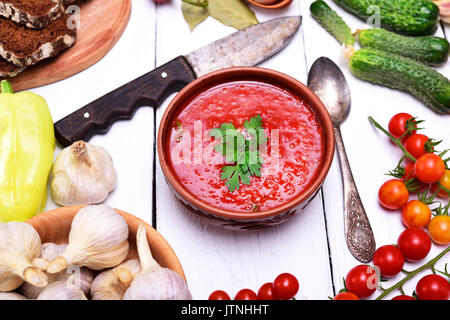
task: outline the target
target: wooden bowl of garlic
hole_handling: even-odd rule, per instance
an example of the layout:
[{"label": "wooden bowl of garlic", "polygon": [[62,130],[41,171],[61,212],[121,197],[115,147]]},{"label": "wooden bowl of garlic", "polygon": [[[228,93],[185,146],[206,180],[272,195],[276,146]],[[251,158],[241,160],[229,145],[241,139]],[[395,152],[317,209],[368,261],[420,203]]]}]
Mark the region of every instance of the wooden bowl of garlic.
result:
[{"label": "wooden bowl of garlic", "polygon": [[[186,300],[192,299],[181,264],[171,247],[157,231],[140,219],[128,213],[103,205],[63,207],[36,216],[24,223],[18,222],[0,223],[0,238],[5,238],[0,247],[2,254],[0,261],[0,300],[17,300],[21,299],[52,300]],[[7,238],[16,238],[8,244]],[[8,256],[21,262],[11,261]]]}]

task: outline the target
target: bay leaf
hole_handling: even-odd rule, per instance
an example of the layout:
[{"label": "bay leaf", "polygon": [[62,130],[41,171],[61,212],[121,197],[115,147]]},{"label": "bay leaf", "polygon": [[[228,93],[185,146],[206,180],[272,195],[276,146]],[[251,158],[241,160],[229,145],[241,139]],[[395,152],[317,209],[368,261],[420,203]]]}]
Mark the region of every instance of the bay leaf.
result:
[{"label": "bay leaf", "polygon": [[225,25],[233,27],[237,29],[242,29],[250,26],[259,23],[256,17],[254,12],[241,0],[208,0],[208,6],[207,8],[210,15]]},{"label": "bay leaf", "polygon": [[183,16],[185,20],[188,24],[190,28],[191,32],[192,31],[202,22],[207,18],[208,18],[209,14],[207,8],[193,5],[183,2],[182,5],[182,10]]}]

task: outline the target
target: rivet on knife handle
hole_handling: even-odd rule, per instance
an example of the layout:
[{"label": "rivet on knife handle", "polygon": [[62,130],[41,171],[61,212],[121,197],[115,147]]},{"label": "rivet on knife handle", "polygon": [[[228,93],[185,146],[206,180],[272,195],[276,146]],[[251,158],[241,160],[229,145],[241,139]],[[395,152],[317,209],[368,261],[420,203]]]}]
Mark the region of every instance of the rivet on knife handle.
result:
[{"label": "rivet on knife handle", "polygon": [[180,56],[158,68],[132,81],[96,100],[59,121],[55,125],[55,134],[58,141],[65,147],[76,141],[81,140],[88,141],[93,135],[107,132],[113,123],[119,120],[131,119],[138,107],[145,106],[149,106],[158,107],[167,96],[172,93],[177,91],[192,81],[196,78],[194,73],[184,57]]},{"label": "rivet on knife handle", "polygon": [[363,205],[358,191],[352,174],[339,127],[335,126],[335,131],[336,143],[341,164],[343,178],[344,194],[345,233],[347,245],[350,251],[355,258],[360,261],[366,263],[371,261],[376,248],[375,240],[371,226]]}]

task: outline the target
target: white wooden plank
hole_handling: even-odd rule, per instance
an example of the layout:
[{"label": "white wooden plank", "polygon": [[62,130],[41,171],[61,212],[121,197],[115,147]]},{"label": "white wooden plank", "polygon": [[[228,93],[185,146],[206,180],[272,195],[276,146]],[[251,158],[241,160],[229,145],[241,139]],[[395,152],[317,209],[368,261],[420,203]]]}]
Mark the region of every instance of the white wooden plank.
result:
[{"label": "white wooden plank", "polygon": [[[157,228],[168,240],[175,250],[184,267],[191,290],[195,299],[207,299],[209,294],[216,289],[223,289],[233,295],[240,289],[247,287],[256,290],[264,283],[271,281],[281,272],[291,272],[300,279],[300,297],[311,299],[323,299],[332,294],[328,254],[321,197],[317,197],[304,212],[283,225],[256,232],[232,232],[209,226],[195,219],[174,199],[168,188],[158,164],[157,173]],[[184,54],[235,31],[210,18],[191,33],[183,20],[179,2],[172,2],[171,5],[158,5],[157,48],[157,64],[160,65],[180,54]],[[282,71],[302,80],[306,78],[302,35],[300,31],[289,46],[262,66]],[[299,0],[288,8],[279,12],[255,10],[260,21],[283,15],[299,15]],[[157,118],[158,124],[160,119],[172,95],[158,111]]]},{"label": "white wooden plank", "polygon": [[[63,81],[32,90],[46,99],[49,105],[54,121],[58,120],[95,99],[153,69],[154,65],[155,21],[155,4],[151,1],[133,0],[130,21],[122,36],[110,52],[96,64],[86,70]],[[113,125],[108,134],[93,137],[90,142],[105,147],[112,155],[119,179],[117,188],[104,203],[129,212],[151,223],[152,198],[153,126],[154,121],[152,108],[141,108],[131,121],[121,121]],[[47,210],[57,207],[49,193]],[[55,156],[62,150],[58,144]]]},{"label": "white wooden plank", "polygon": [[[389,179],[383,174],[395,166],[401,155],[398,149],[392,145],[383,134],[372,128],[367,119],[371,115],[385,127],[392,116],[399,112],[407,112],[426,120],[426,134],[437,139],[448,138],[448,128],[449,115],[439,115],[427,108],[419,101],[405,93],[370,84],[357,79],[350,73],[346,64],[341,61],[339,44],[310,16],[309,7],[313,0],[302,1],[301,7],[304,20],[304,33],[308,67],[320,56],[328,56],[341,66],[350,86],[352,97],[352,110],[349,117],[342,126],[342,131],[353,173],[373,229],[378,246],[386,244],[396,243],[398,235],[404,230],[400,218],[400,212],[388,212],[380,207],[377,200],[378,189],[385,180]],[[337,158],[335,158],[331,171],[324,186],[325,205],[333,269],[333,274],[337,290],[343,287],[342,279],[352,267],[360,263],[348,252],[345,244],[343,214],[343,198],[340,172]],[[331,1],[326,2],[339,13],[352,28],[364,28],[364,23],[344,11]],[[448,63],[437,70],[449,77],[450,68]],[[428,257],[433,257],[443,248],[434,245]],[[407,291],[410,295],[419,278],[406,286]],[[411,269],[419,264],[406,264],[406,269]],[[447,139],[441,149],[448,148],[450,143]],[[437,32],[442,36],[442,29]],[[397,280],[400,276],[390,282]]]}]

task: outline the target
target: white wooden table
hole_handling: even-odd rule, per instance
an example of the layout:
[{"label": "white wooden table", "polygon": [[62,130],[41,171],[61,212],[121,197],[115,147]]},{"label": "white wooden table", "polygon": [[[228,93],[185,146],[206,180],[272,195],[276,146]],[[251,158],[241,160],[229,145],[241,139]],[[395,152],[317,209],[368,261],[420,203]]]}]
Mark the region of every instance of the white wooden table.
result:
[{"label": "white wooden table", "polygon": [[[155,136],[162,115],[173,95],[159,109],[141,108],[131,121],[122,121],[114,125],[107,135],[93,137],[91,143],[104,146],[112,154],[119,177],[118,187],[105,202],[111,206],[125,210],[156,226],[158,231],[169,241],[183,265],[194,299],[207,299],[212,290],[223,289],[233,296],[241,288],[250,288],[256,291],[263,283],[271,281],[280,273],[289,272],[297,276],[300,282],[299,299],[325,299],[336,294],[343,286],[343,279],[350,268],[358,264],[346,248],[343,230],[343,197],[338,159],[336,158],[321,192],[303,212],[284,224],[260,231],[232,232],[212,227],[193,218],[172,196],[164,180],[154,148]],[[310,66],[319,56],[327,56],[342,66],[352,92],[352,111],[342,130],[353,172],[376,238],[377,246],[394,243],[403,229],[399,212],[387,212],[380,207],[377,200],[378,187],[388,178],[383,174],[395,166],[401,153],[379,132],[370,125],[366,117],[370,115],[386,127],[391,116],[398,112],[407,112],[426,120],[426,134],[437,139],[446,139],[444,147],[450,148],[449,115],[439,116],[407,94],[363,82],[352,76],[340,58],[340,48],[337,42],[312,19],[308,9],[313,0],[295,0],[288,8],[280,10],[263,10],[253,7],[260,21],[287,15],[303,15],[303,25],[287,48],[261,65],[286,73],[305,83]],[[131,19],[121,39],[106,57],[90,68],[66,80],[32,90],[46,98],[56,121],[104,94],[181,54],[186,54],[199,47],[235,31],[210,18],[191,33],[182,16],[180,0],[174,0],[157,5],[151,0],[133,0]],[[353,28],[364,27],[362,22],[338,8],[339,13]],[[450,62],[439,69],[445,76],[450,77]],[[428,258],[433,257],[444,248],[434,245]],[[410,295],[418,278],[405,288]],[[439,35],[450,34],[450,27],[438,31]],[[47,210],[56,207],[49,195]],[[334,8],[338,7],[331,1],[327,1]],[[412,269],[414,265],[409,263],[406,268]],[[57,146],[55,157],[60,150]]]}]

